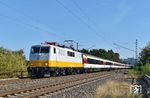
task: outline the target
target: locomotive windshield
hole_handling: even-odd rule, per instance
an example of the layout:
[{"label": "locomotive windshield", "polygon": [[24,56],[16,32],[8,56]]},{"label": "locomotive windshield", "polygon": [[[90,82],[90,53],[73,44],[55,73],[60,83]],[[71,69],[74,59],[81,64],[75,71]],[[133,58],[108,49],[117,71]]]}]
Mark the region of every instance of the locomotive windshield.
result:
[{"label": "locomotive windshield", "polygon": [[49,53],[50,47],[44,46],[41,47],[37,46],[39,47],[36,46],[31,48],[31,52],[32,54],[37,53]]},{"label": "locomotive windshield", "polygon": [[49,47],[41,47],[40,53],[49,53]]}]

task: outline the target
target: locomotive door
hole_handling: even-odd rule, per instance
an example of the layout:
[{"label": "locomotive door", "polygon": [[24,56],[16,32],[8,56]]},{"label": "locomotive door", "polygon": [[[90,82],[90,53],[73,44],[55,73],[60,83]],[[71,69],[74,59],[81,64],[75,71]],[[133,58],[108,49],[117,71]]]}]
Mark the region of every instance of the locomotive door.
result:
[{"label": "locomotive door", "polygon": [[54,62],[54,66],[57,67],[58,66],[57,61],[57,52],[58,52],[56,48],[54,46],[54,53],[55,55],[54,60],[55,58]]}]

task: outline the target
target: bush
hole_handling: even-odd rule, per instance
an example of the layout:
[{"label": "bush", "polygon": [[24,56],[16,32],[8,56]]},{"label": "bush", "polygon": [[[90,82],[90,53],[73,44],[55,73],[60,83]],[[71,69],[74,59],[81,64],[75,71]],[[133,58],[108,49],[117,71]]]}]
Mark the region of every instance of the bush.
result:
[{"label": "bush", "polygon": [[5,49],[2,47],[0,47],[0,73],[3,74],[1,73],[6,73],[13,74],[13,73],[18,71],[22,71],[26,70],[26,65],[25,58],[23,54],[23,51],[22,50],[16,51],[10,51],[12,50]]},{"label": "bush", "polygon": [[142,74],[145,74],[150,75],[150,64],[146,64],[146,65],[141,67],[142,71]]},{"label": "bush", "polygon": [[150,63],[147,63],[147,64],[139,66],[135,66],[133,70],[132,68],[129,72],[129,75],[132,75],[130,76],[135,77],[140,76],[145,74],[150,75]]}]

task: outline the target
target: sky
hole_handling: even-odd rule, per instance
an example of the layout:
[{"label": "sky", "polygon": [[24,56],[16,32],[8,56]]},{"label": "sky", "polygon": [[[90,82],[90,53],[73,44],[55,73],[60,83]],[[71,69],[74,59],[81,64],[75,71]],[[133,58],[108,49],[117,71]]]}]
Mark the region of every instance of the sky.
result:
[{"label": "sky", "polygon": [[0,0],[0,46],[8,49],[15,50],[23,49],[28,60],[29,56],[30,48],[33,45],[40,44],[46,41],[57,42],[62,44],[64,40],[73,40],[79,43],[79,49],[83,48],[88,49],[101,48],[106,50],[111,49],[114,51],[119,53],[121,58],[136,57],[134,52],[114,45],[114,43],[121,45],[130,49],[135,50],[135,40],[138,39],[138,52],[140,52],[143,47],[147,45],[150,40],[149,34],[150,30],[150,0]]}]

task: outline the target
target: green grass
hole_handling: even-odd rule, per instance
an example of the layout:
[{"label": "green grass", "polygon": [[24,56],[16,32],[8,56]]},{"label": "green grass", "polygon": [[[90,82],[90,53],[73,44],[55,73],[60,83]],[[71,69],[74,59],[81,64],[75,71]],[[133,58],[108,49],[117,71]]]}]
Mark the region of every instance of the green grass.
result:
[{"label": "green grass", "polygon": [[144,74],[150,75],[150,64],[146,64],[145,66],[142,66],[141,70],[143,75]]},{"label": "green grass", "polygon": [[137,78],[135,77],[139,77],[145,74],[150,75],[150,64],[149,63],[144,65],[139,66],[135,66],[134,68],[129,70],[129,76]]}]

